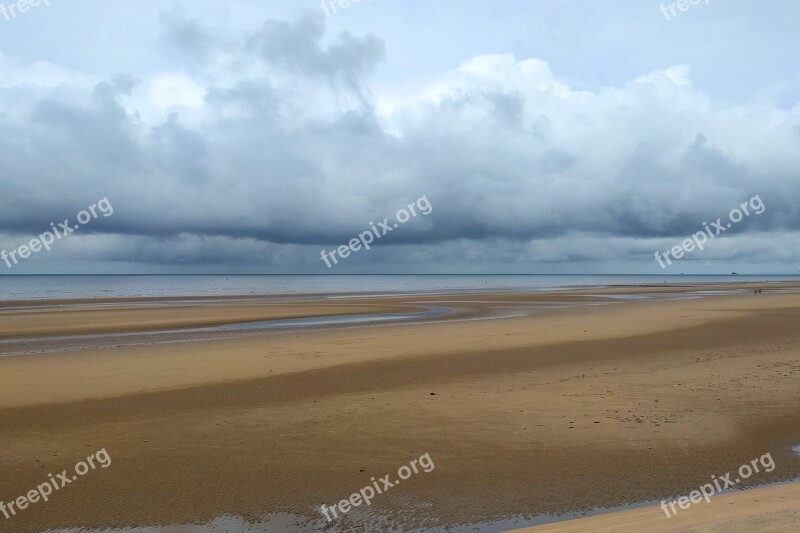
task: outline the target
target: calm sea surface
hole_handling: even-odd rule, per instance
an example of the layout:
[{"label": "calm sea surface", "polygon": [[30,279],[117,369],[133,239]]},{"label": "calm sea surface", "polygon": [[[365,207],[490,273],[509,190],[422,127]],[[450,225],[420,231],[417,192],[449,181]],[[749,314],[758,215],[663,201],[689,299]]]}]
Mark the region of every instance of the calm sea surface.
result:
[{"label": "calm sea surface", "polygon": [[124,275],[50,276],[29,276],[1,275],[0,280],[0,300],[65,298],[161,296],[278,294],[360,292],[429,292],[475,290],[510,290],[531,291],[567,287],[652,284],[800,280],[800,276],[757,276],[749,275],[729,276],[581,275],[315,275],[298,276],[286,275],[259,275],[247,276],[199,275],[195,276],[159,275],[130,276]]}]

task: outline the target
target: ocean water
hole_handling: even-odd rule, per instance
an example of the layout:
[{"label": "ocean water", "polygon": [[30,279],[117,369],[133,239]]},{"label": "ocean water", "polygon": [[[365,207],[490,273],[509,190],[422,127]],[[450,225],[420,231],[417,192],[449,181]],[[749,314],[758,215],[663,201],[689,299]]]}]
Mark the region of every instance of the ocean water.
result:
[{"label": "ocean water", "polygon": [[655,275],[246,275],[66,275],[62,276],[42,275],[38,276],[0,275],[0,300],[115,297],[198,296],[321,293],[412,293],[478,290],[504,290],[527,291],[590,286],[674,284],[800,280],[800,276],[740,275],[736,276],[690,275],[659,276]]}]

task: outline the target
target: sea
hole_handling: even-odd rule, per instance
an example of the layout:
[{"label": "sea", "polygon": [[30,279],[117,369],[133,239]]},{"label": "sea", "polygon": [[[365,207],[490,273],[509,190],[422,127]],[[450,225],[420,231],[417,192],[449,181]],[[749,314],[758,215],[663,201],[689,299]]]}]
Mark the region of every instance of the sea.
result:
[{"label": "sea", "polygon": [[562,275],[555,274],[518,275],[469,275],[0,275],[0,300],[149,297],[216,296],[276,294],[320,294],[353,293],[405,294],[474,291],[535,291],[565,289],[581,287],[603,287],[625,285],[642,285],[800,281],[800,275]]}]

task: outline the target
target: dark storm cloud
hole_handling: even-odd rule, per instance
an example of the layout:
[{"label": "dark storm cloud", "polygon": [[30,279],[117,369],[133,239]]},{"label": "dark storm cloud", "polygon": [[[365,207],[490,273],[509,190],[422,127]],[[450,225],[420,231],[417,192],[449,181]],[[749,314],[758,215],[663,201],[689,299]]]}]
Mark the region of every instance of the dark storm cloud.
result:
[{"label": "dark storm cloud", "polygon": [[279,65],[288,70],[315,77],[324,77],[333,85],[343,84],[354,93],[361,94],[363,80],[385,57],[384,42],[375,36],[356,37],[345,31],[326,49],[321,43],[326,30],[323,18],[319,15],[305,14],[292,21],[270,20],[264,23],[260,29],[247,38],[248,47],[252,48],[268,63]]},{"label": "dark storm cloud", "polygon": [[[305,14],[289,20],[268,20],[251,32],[228,34],[172,13],[162,16],[163,42],[176,52],[184,67],[159,79],[136,81],[134,72],[111,76],[90,89],[32,88],[0,124],[0,139],[8,141],[0,157],[0,176],[6,188],[0,202],[0,227],[8,236],[35,234],[105,196],[113,202],[115,214],[86,228],[86,237],[114,237],[101,246],[85,245],[98,260],[169,264],[308,264],[318,261],[319,248],[340,245],[424,194],[431,200],[433,212],[406,225],[380,243],[383,249],[356,259],[355,263],[488,261],[579,261],[616,257],[637,258],[654,249],[650,241],[687,236],[759,193],[768,211],[739,225],[734,233],[795,231],[800,227],[797,119],[789,111],[755,109],[746,114],[713,110],[691,85],[687,68],[677,67],[648,74],[626,86],[593,93],[572,90],[537,59],[520,61],[509,55],[481,55],[434,81],[426,95],[380,109],[381,99],[369,81],[386,57],[385,45],[377,36],[328,35],[322,16]],[[730,258],[743,252],[729,248]]]}]

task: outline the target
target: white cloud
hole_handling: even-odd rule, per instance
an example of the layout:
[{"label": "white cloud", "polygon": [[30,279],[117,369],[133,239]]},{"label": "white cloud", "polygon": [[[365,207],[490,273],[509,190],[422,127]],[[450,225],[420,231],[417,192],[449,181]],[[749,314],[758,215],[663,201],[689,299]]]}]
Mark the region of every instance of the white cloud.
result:
[{"label": "white cloud", "polygon": [[[321,18],[306,15],[287,21],[270,21],[251,31],[227,33],[170,18],[164,41],[181,47],[184,62],[143,77],[134,72],[98,85],[87,76],[53,64],[0,59],[0,112],[16,118],[0,123],[0,139],[8,149],[0,155],[0,175],[7,186],[0,203],[0,225],[10,241],[107,195],[115,205],[115,217],[93,229],[114,240],[85,234],[82,251],[101,260],[169,264],[204,264],[234,255],[243,265],[318,265],[319,247],[340,244],[424,193],[434,205],[434,214],[423,224],[409,225],[353,264],[393,265],[405,260],[424,270],[426,265],[459,264],[459,259],[529,264],[569,261],[625,261],[649,270],[653,248],[695,232],[703,221],[713,219],[758,193],[769,207],[765,214],[742,225],[703,260],[738,261],[758,242],[775,244],[800,227],[800,134],[800,109],[759,104],[724,106],[697,87],[690,66],[682,64],[640,73],[626,83],[592,90],[576,89],[543,58],[517,56],[511,53],[479,54],[432,78],[425,88],[397,95],[373,81],[384,58],[385,45],[377,36],[327,35]],[[759,260],[791,263],[800,257],[760,246]],[[93,237],[111,248],[91,247]]]},{"label": "white cloud", "polygon": [[183,74],[159,75],[150,81],[147,96],[147,101],[158,113],[165,115],[177,108],[184,108],[197,111],[204,106],[205,89],[188,76]]}]

